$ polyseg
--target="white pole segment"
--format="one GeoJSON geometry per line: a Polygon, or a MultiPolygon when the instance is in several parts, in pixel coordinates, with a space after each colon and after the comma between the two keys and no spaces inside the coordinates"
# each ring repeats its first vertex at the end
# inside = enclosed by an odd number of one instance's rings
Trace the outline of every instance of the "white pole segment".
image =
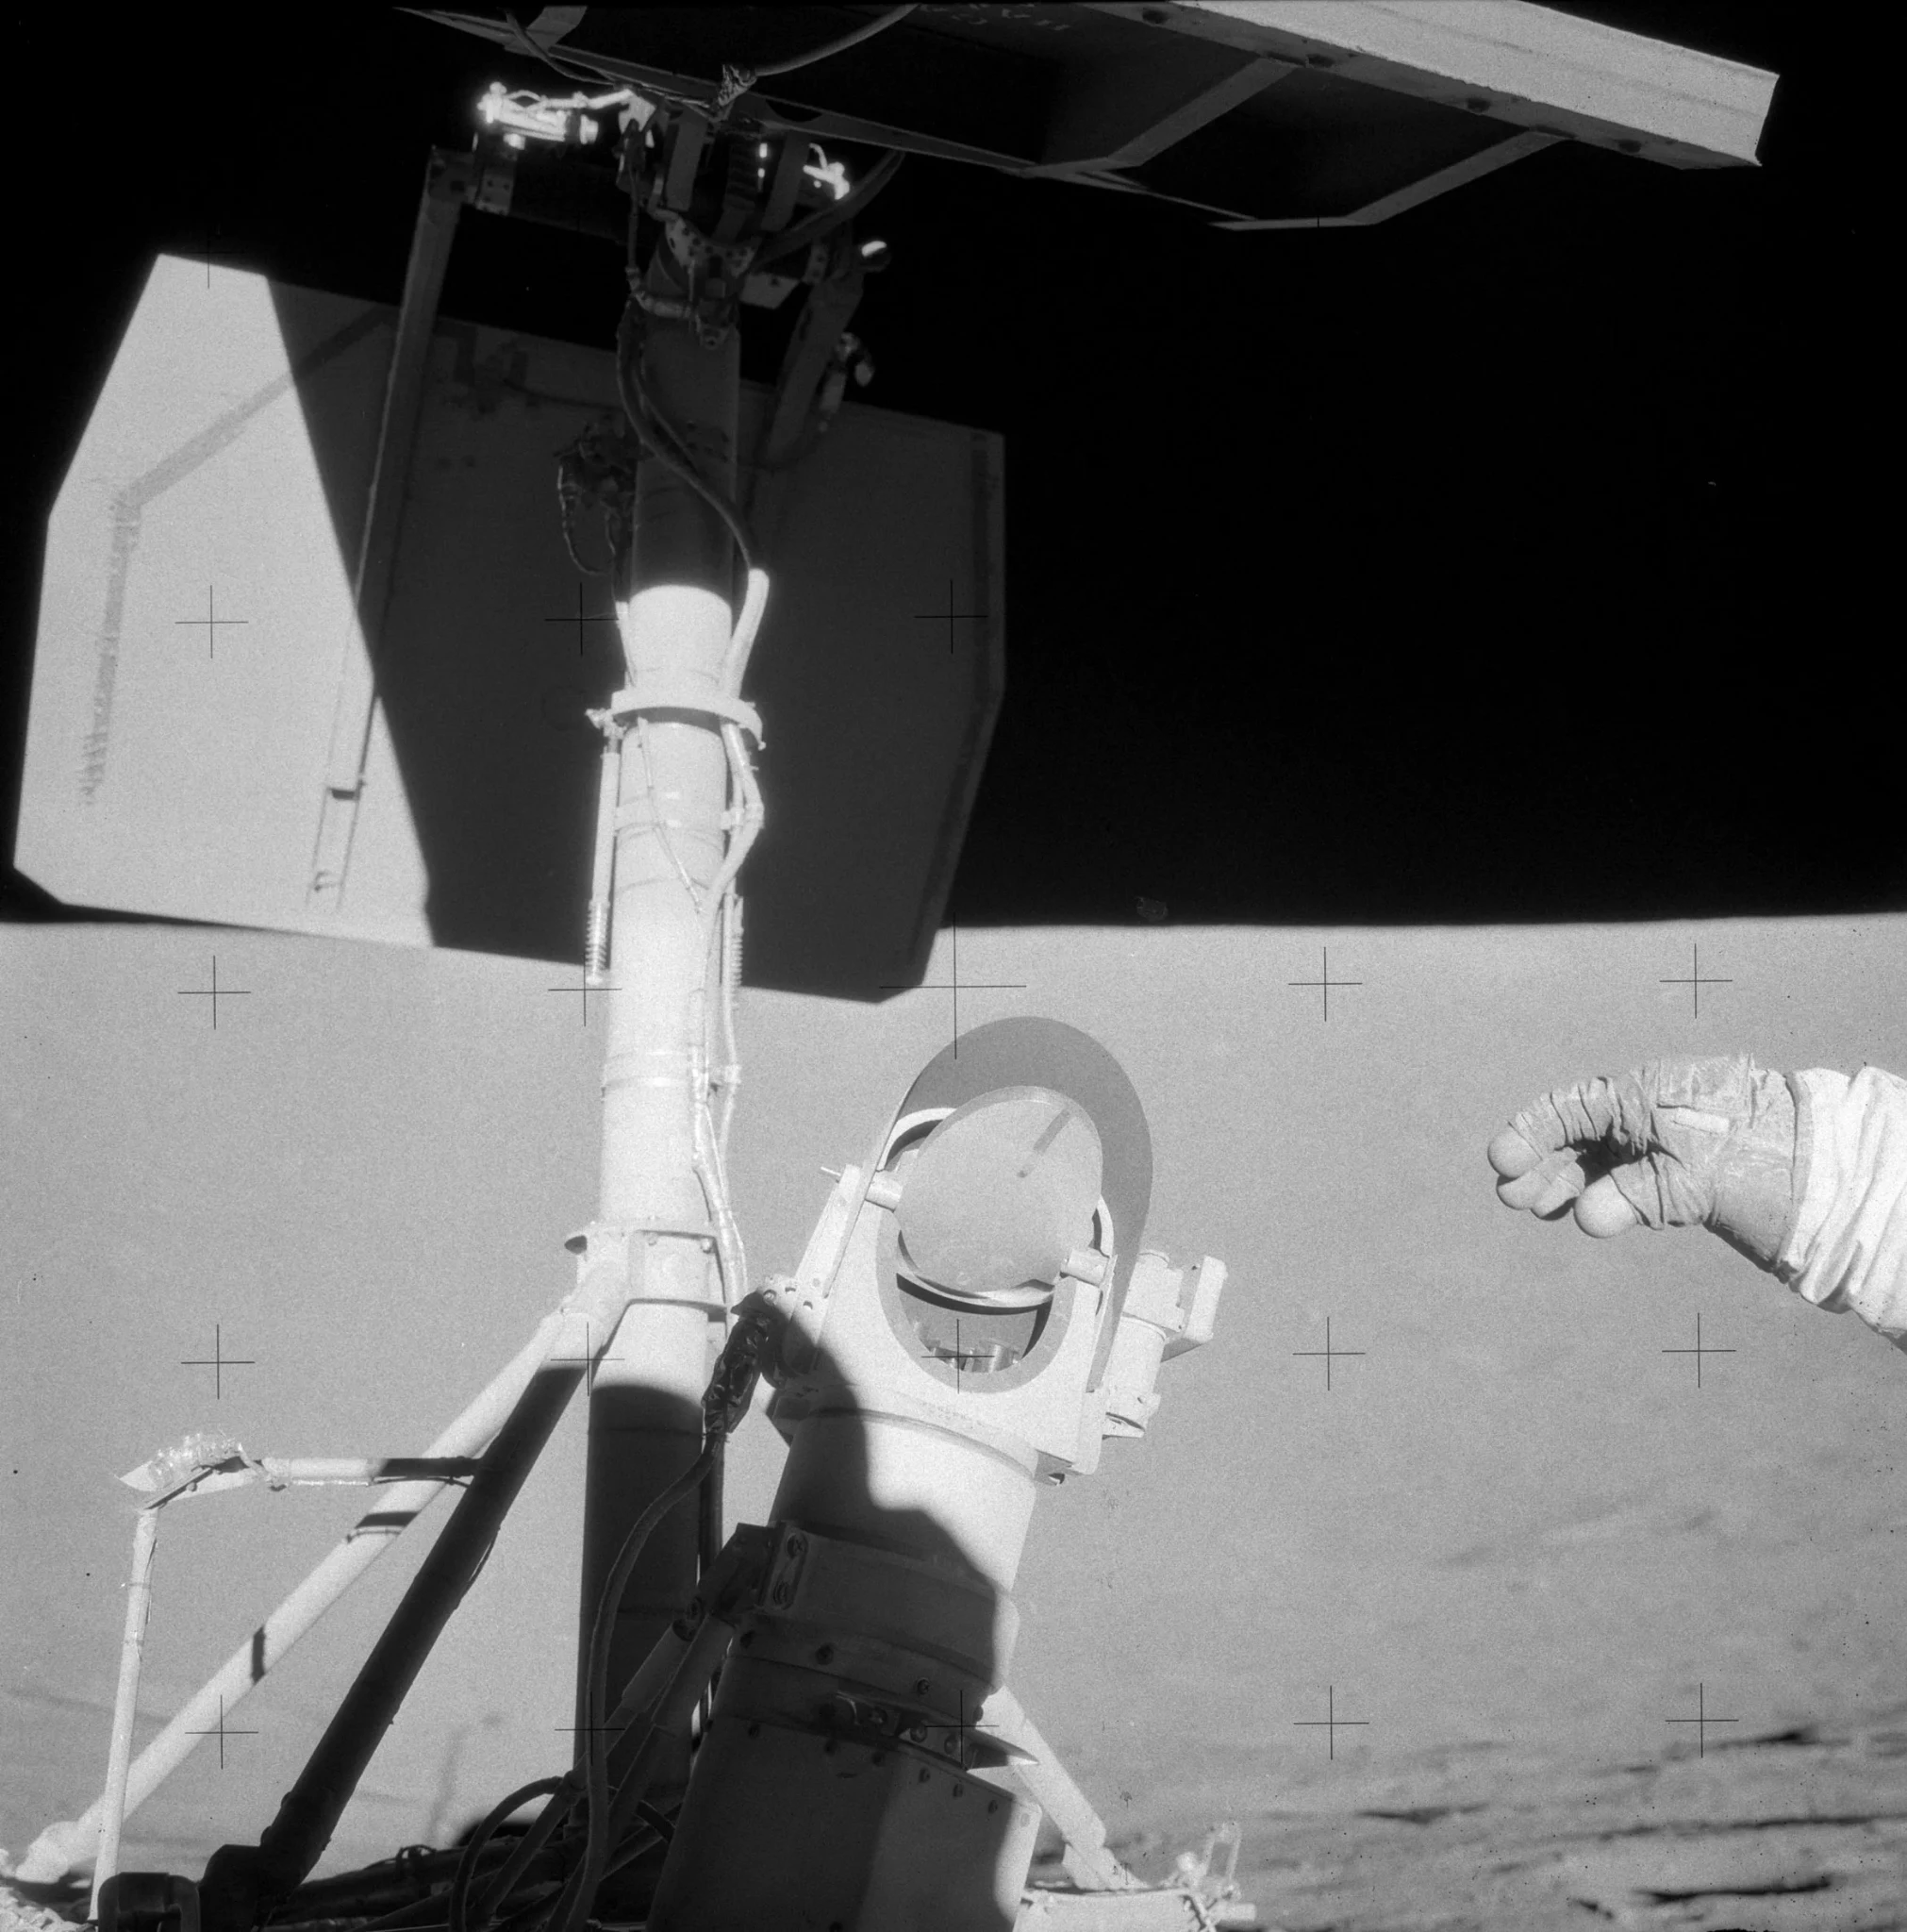
{"type": "MultiPolygon", "coordinates": [[[[702,1452],[700,1400],[707,1380],[710,1333],[725,1310],[716,1257],[718,1218],[701,1174],[707,1020],[720,995],[715,924],[730,833],[730,759],[719,712],[696,709],[698,701],[725,699],[737,627],[730,599],[734,561],[731,535],[709,506],[663,464],[647,456],[639,466],[630,597],[619,609],[629,690],[613,701],[615,722],[624,724],[616,824],[599,1222],[592,1239],[627,1255],[626,1308],[591,1386],[580,1619],[587,1638],[606,1578],[634,1521],[702,1452]]],[[[639,353],[641,391],[710,489],[733,498],[739,395],[738,335],[705,347],[692,324],[650,315],[639,353]]],[[[697,1574],[697,1510],[684,1506],[656,1524],[624,1591],[611,1641],[609,1683],[624,1681],[692,1596],[697,1574]]],[[[660,1793],[687,1780],[687,1754],[672,1747],[655,1780],[660,1793]]],[[[580,1685],[577,1724],[589,1722],[580,1685]]]]}
{"type": "MultiPolygon", "coordinates": [[[[373,1508],[323,1559],[141,1752],[127,1774],[121,1815],[129,1817],[200,1742],[200,1734],[232,1710],[447,1485],[434,1479],[393,1484],[373,1508]]],[[[581,1354],[604,1334],[605,1298],[597,1285],[588,1300],[575,1293],[542,1321],[530,1341],[436,1439],[424,1453],[431,1457],[468,1457],[481,1455],[513,1409],[539,1365],[552,1354],[581,1354]]],[[[83,1861],[97,1841],[110,1793],[96,1800],[77,1820],[55,1824],[40,1834],[24,1857],[17,1874],[32,1883],[55,1883],[83,1861]]]]}
{"type": "Polygon", "coordinates": [[[89,1910],[91,1919],[98,1920],[100,1887],[116,1872],[126,1796],[143,1643],[150,1600],[150,1575],[157,1543],[158,1507],[150,1506],[140,1510],[136,1525],[106,1792],[101,1805],[93,1885],[89,1910]]]}
{"type": "Polygon", "coordinates": [[[1002,1686],[987,1697],[985,1721],[998,1735],[1032,1753],[1030,1760],[1014,1762],[1007,1773],[1039,1806],[1066,1841],[1063,1860],[1069,1878],[1085,1891],[1138,1890],[1140,1882],[1106,1846],[1106,1826],[1010,1690],[1002,1686]]]}

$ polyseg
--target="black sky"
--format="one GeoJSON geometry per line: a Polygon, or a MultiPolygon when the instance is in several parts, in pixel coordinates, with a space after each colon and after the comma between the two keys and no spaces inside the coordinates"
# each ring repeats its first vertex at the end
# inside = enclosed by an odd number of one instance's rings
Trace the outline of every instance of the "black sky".
{"type": "MultiPolygon", "coordinates": [[[[1856,44],[1799,8],[1600,2],[1565,8],[1779,72],[1760,168],[1681,173],[1566,143],[1370,230],[1227,235],[1170,207],[913,158],[869,221],[895,254],[854,322],[879,370],[866,401],[1001,430],[1007,450],[1008,691],[954,892],[963,924],[1132,921],[1143,896],[1174,920],[1325,924],[1849,912],[1906,906],[1898,628],[1891,606],[1881,199],[1891,179],[1878,132],[1891,113],[1856,44]]],[[[381,302],[396,301],[427,149],[469,143],[471,103],[491,78],[539,86],[538,69],[394,11],[157,10],[15,21],[15,258],[38,267],[17,283],[0,798],[16,795],[43,520],[155,252],[190,252],[381,302]]],[[[555,232],[488,220],[460,235],[442,308],[493,325],[606,344],[622,300],[616,251],[555,232]]],[[[14,874],[9,916],[58,916],[14,874]]],[[[768,333],[747,351],[750,375],[773,374],[768,333]]]]}

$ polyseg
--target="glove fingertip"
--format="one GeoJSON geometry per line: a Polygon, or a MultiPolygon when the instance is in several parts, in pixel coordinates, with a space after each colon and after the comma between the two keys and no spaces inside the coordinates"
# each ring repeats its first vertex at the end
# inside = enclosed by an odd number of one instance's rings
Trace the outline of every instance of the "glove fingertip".
{"type": "Polygon", "coordinates": [[[1517,1179],[1539,1165],[1544,1156],[1516,1126],[1506,1126],[1494,1137],[1488,1145],[1486,1157],[1494,1171],[1505,1179],[1517,1179]]]}
{"type": "Polygon", "coordinates": [[[1575,1201],[1575,1217],[1582,1231],[1597,1239],[1611,1239],[1641,1224],[1641,1217],[1632,1204],[1611,1179],[1605,1177],[1585,1190],[1575,1201]]]}

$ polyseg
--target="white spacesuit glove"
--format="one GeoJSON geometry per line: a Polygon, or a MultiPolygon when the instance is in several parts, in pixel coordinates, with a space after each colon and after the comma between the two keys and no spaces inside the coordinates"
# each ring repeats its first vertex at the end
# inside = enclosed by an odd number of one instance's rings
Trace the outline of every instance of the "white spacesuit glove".
{"type": "Polygon", "coordinates": [[[1497,1191],[1507,1206],[1556,1219],[1573,1200],[1576,1222],[1588,1234],[1606,1238],[1634,1227],[1707,1226],[1766,1272],[1776,1273],[1798,1208],[1796,1100],[1787,1077],[1761,1068],[1746,1056],[1659,1060],[1620,1077],[1592,1079],[1551,1092],[1524,1109],[1489,1143],[1488,1160],[1501,1177],[1497,1191]]]}

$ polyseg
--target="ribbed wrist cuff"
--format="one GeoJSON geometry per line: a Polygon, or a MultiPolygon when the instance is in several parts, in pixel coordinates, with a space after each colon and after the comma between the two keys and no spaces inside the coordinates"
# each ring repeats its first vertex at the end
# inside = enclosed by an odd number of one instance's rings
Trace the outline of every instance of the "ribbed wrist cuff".
{"type": "Polygon", "coordinates": [[[1795,1111],[1795,1148],[1791,1175],[1791,1202],[1777,1246],[1774,1272],[1787,1285],[1800,1271],[1789,1257],[1804,1202],[1812,1160],[1815,1125],[1811,1100],[1797,1073],[1783,1073],[1791,1095],[1795,1111]]]}

